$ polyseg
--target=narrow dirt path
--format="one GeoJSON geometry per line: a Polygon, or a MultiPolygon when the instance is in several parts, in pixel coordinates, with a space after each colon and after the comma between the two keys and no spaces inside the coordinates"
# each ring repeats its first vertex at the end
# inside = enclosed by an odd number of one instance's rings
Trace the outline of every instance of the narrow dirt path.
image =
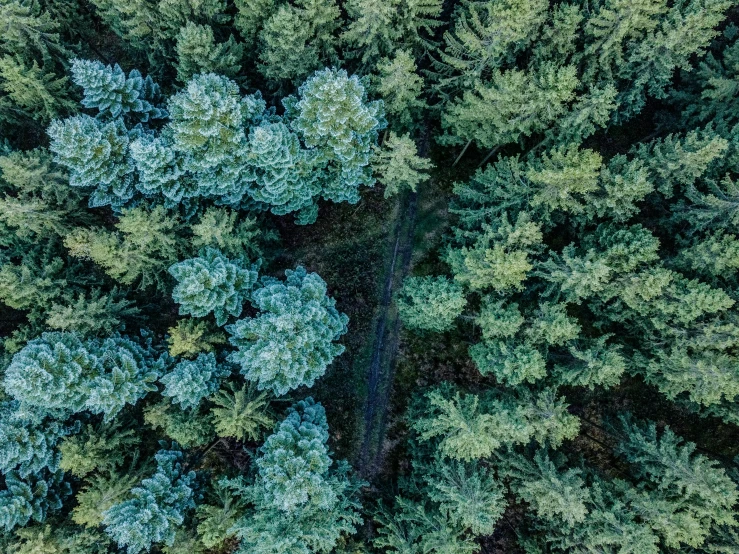
{"type": "MultiPolygon", "coordinates": [[[[406,196],[403,209],[399,210],[394,232],[391,263],[386,276],[383,294],[378,309],[377,321],[368,375],[368,390],[364,416],[364,433],[359,458],[359,474],[366,479],[371,479],[382,465],[382,445],[387,419],[387,414],[393,380],[398,347],[400,322],[396,312],[390,310],[393,294],[402,283],[410,268],[412,258],[418,196],[415,191],[406,196]]],[[[424,157],[428,149],[428,139],[424,136],[419,149],[419,154],[424,157]]]]}

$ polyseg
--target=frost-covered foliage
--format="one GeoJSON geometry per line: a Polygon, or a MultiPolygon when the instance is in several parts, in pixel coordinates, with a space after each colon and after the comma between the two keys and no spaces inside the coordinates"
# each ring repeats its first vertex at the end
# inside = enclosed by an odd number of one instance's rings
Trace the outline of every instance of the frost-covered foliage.
{"type": "Polygon", "coordinates": [[[239,349],[230,356],[230,360],[241,365],[241,371],[249,379],[257,382],[259,389],[271,388],[275,393],[281,395],[302,385],[310,386],[323,374],[333,359],[344,351],[344,346],[334,343],[347,329],[348,317],[335,309],[335,300],[327,295],[327,285],[317,274],[308,272],[300,265],[295,271],[287,270],[285,283],[273,278],[262,278],[262,286],[252,294],[252,303],[261,313],[255,317],[240,320],[226,328],[231,335],[230,342],[239,349]]]}
{"type": "Polygon", "coordinates": [[[118,543],[119,547],[127,549],[128,554],[137,554],[143,551],[149,551],[154,543],[173,544],[176,528],[183,523],[185,512],[194,506],[192,485],[196,475],[193,471],[185,472],[182,467],[182,453],[175,450],[160,450],[156,455],[157,469],[153,476],[142,481],[140,485],[131,490],[131,499],[114,505],[106,511],[102,522],[108,534],[118,543]]]}
{"type": "Polygon", "coordinates": [[[204,397],[208,396],[218,390],[221,380],[230,374],[230,370],[222,365],[218,364],[213,353],[201,354],[193,361],[185,360],[178,363],[172,371],[163,376],[159,380],[165,387],[162,393],[164,396],[171,397],[173,402],[179,403],[183,409],[195,408],[204,397]]]}
{"type": "Polygon", "coordinates": [[[44,477],[34,474],[24,477],[20,476],[17,472],[12,471],[4,474],[5,489],[0,491],[0,526],[9,531],[16,527],[25,525],[32,519],[39,522],[44,521],[48,512],[58,510],[62,507],[63,497],[68,496],[71,492],[70,484],[62,482],[63,472],[56,472],[44,477]]]}
{"type": "Polygon", "coordinates": [[[84,107],[97,109],[101,115],[109,115],[114,118],[120,115],[132,113],[137,115],[140,121],[145,122],[151,119],[166,117],[166,112],[152,104],[158,100],[159,92],[159,86],[148,76],[144,79],[140,72],[134,69],[127,76],[118,64],[105,66],[100,62],[88,60],[74,59],[71,68],[73,81],[84,89],[84,96],[81,103],[84,107]]]}
{"type": "Polygon", "coordinates": [[[126,404],[134,404],[148,392],[156,390],[154,383],[168,363],[166,357],[157,356],[153,350],[124,337],[82,340],[76,333],[45,333],[40,337],[31,341],[15,355],[4,377],[3,385],[7,393],[20,402],[22,406],[44,413],[55,414],[70,414],[85,410],[104,414],[107,419],[114,417],[126,404]]]}
{"type": "Polygon", "coordinates": [[[253,267],[247,268],[241,260],[231,260],[215,249],[208,248],[201,257],[189,259],[175,264],[169,268],[169,272],[178,282],[172,293],[173,299],[180,304],[180,314],[203,318],[213,311],[218,326],[224,325],[230,315],[238,317],[241,313],[243,303],[248,297],[257,279],[257,270],[253,267]]]}
{"type": "Polygon", "coordinates": [[[297,114],[291,125],[301,136],[309,148],[316,148],[322,165],[322,197],[337,202],[346,201],[354,204],[359,200],[358,189],[360,185],[373,186],[375,181],[369,167],[372,145],[377,142],[378,131],[386,126],[382,101],[367,102],[365,89],[357,76],[349,76],[345,70],[325,69],[315,73],[299,88],[299,99],[287,98],[284,102],[289,112],[297,114]]]}

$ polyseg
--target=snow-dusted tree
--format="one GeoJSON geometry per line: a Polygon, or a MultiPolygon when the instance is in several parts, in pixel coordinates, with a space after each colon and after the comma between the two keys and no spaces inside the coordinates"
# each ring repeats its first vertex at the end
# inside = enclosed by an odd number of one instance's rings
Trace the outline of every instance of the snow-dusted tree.
{"type": "Polygon", "coordinates": [[[243,319],[225,328],[232,334],[230,342],[239,349],[230,356],[230,360],[241,365],[242,373],[249,379],[257,382],[259,389],[271,388],[275,393],[281,395],[302,385],[311,386],[317,378],[324,374],[328,365],[333,359],[344,351],[344,347],[333,342],[347,331],[348,317],[336,311],[334,299],[328,296],[326,283],[316,273],[309,273],[300,265],[295,271],[287,270],[285,284],[273,278],[263,278],[262,286],[252,294],[252,304],[262,312],[254,318],[243,319]]]}
{"type": "Polygon", "coordinates": [[[73,81],[84,89],[84,96],[81,103],[84,107],[97,109],[101,115],[108,115],[113,118],[128,114],[136,114],[139,121],[145,122],[151,119],[160,119],[166,116],[166,111],[156,106],[159,99],[159,86],[148,76],[144,79],[140,72],[134,69],[127,76],[118,64],[105,66],[101,62],[88,60],[74,59],[71,68],[73,81]]]}
{"type": "Polygon", "coordinates": [[[201,257],[192,258],[175,264],[169,268],[169,272],[178,282],[172,293],[172,298],[180,304],[180,314],[203,317],[213,312],[219,326],[224,325],[229,316],[240,316],[243,303],[249,296],[258,276],[255,268],[246,268],[242,260],[229,260],[217,249],[207,248],[201,257]]]}
{"type": "Polygon", "coordinates": [[[346,71],[326,68],[313,74],[299,89],[299,100],[291,97],[284,100],[288,113],[293,117],[292,126],[300,135],[308,148],[316,148],[323,166],[321,197],[332,201],[356,203],[359,199],[358,189],[360,185],[374,186],[369,166],[372,146],[377,141],[378,131],[386,126],[382,101],[367,102],[365,89],[357,76],[349,77],[346,71]]]}
{"type": "Polygon", "coordinates": [[[193,361],[185,360],[178,363],[172,371],[163,376],[159,381],[166,387],[162,393],[164,396],[171,397],[173,402],[179,403],[183,409],[196,408],[202,399],[218,390],[221,380],[230,374],[230,370],[222,365],[218,364],[213,353],[207,354],[201,354],[193,361]]]}
{"type": "Polygon", "coordinates": [[[157,470],[153,476],[142,481],[140,485],[131,490],[132,498],[114,505],[104,512],[103,524],[106,528],[106,532],[118,543],[119,547],[127,549],[128,554],[137,554],[142,551],[148,551],[154,543],[173,544],[176,528],[183,523],[185,512],[194,506],[192,484],[195,478],[194,471],[185,472],[181,465],[182,453],[175,450],[161,450],[156,454],[157,470]]]}

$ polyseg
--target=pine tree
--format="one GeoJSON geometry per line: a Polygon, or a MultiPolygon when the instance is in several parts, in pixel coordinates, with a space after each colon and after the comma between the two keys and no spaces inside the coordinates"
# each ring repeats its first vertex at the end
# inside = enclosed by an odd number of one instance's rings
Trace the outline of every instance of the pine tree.
{"type": "Polygon", "coordinates": [[[545,450],[538,450],[530,460],[513,452],[507,452],[499,457],[501,466],[501,476],[509,480],[511,488],[516,496],[529,504],[540,518],[561,521],[570,528],[583,522],[588,512],[589,492],[581,476],[582,472],[577,469],[562,470],[559,464],[552,460],[545,450]]]}
{"type": "Polygon", "coordinates": [[[225,344],[226,340],[225,335],[210,328],[206,321],[197,321],[193,319],[182,319],[178,321],[176,326],[168,329],[169,335],[167,340],[169,347],[169,354],[174,357],[179,356],[192,357],[202,352],[210,352],[214,351],[217,345],[225,344]]]}
{"type": "Polygon", "coordinates": [[[246,47],[251,50],[256,44],[258,35],[266,20],[270,18],[276,9],[276,4],[275,0],[238,0],[234,2],[237,9],[237,13],[234,19],[234,25],[244,40],[246,47]]]}
{"type": "Polygon", "coordinates": [[[579,83],[575,67],[571,65],[559,67],[547,62],[534,71],[529,73],[513,69],[503,72],[497,70],[492,73],[489,84],[476,81],[461,97],[447,105],[442,115],[442,126],[447,133],[437,139],[443,144],[462,144],[472,141],[483,148],[496,148],[544,130],[566,112],[567,104],[575,98],[575,90],[579,83]]]}
{"type": "Polygon", "coordinates": [[[59,422],[51,419],[47,419],[27,410],[16,400],[8,400],[0,404],[0,459],[0,472],[5,474],[14,470],[21,477],[39,473],[48,469],[51,473],[56,472],[59,466],[59,455],[55,448],[61,439],[76,430],[74,426],[66,426],[59,422]]]}
{"type": "Polygon", "coordinates": [[[5,93],[0,96],[0,120],[16,123],[20,119],[13,113],[19,111],[26,117],[44,124],[59,116],[74,110],[76,105],[69,97],[69,93],[66,77],[60,77],[39,66],[35,60],[28,65],[19,56],[13,57],[7,55],[0,57],[0,93],[5,93]]]}
{"type": "Polygon", "coordinates": [[[150,405],[144,411],[144,421],[150,427],[185,448],[202,447],[214,441],[215,433],[212,419],[209,414],[196,408],[186,410],[166,400],[150,405]]]}
{"type": "Polygon", "coordinates": [[[0,524],[7,532],[18,526],[26,525],[31,519],[38,522],[43,522],[46,518],[48,512],[58,510],[62,507],[62,498],[70,493],[69,484],[62,482],[63,474],[59,472],[43,477],[35,474],[22,478],[17,472],[11,471],[4,475],[5,485],[5,490],[0,491],[0,524]]]}
{"type": "Polygon", "coordinates": [[[439,74],[437,87],[451,91],[461,87],[466,88],[478,81],[491,75],[509,58],[524,49],[534,40],[539,29],[546,20],[548,3],[539,0],[508,1],[471,4],[458,12],[453,28],[444,34],[444,49],[436,52],[439,59],[435,62],[435,70],[439,74]]]}
{"type": "Polygon", "coordinates": [[[154,284],[161,287],[163,283],[163,275],[168,267],[178,259],[184,237],[179,234],[180,224],[176,216],[170,215],[162,205],[151,210],[140,207],[125,210],[116,224],[117,232],[112,232],[98,228],[89,229],[77,228],[65,238],[64,243],[72,256],[84,259],[90,259],[102,267],[109,276],[126,286],[138,282],[141,289],[154,284]]]}
{"type": "Polygon", "coordinates": [[[147,393],[157,389],[152,383],[156,380],[167,360],[163,358],[156,358],[154,353],[126,338],[116,337],[83,341],[74,333],[45,333],[40,337],[31,341],[15,355],[4,377],[3,385],[7,393],[24,405],[41,413],[62,414],[72,414],[86,409],[96,413],[103,413],[108,421],[127,404],[134,404],[147,393]]]}
{"type": "Polygon", "coordinates": [[[177,37],[176,49],[177,57],[177,76],[180,81],[186,82],[196,74],[209,73],[219,74],[232,79],[238,76],[241,69],[241,61],[244,55],[244,48],[242,44],[237,43],[232,34],[226,42],[216,44],[213,31],[210,26],[198,25],[188,21],[186,25],[182,27],[177,37]]]}
{"type": "Polygon", "coordinates": [[[196,408],[204,397],[208,396],[218,390],[221,380],[230,374],[230,370],[218,364],[213,353],[201,354],[193,361],[184,360],[177,364],[172,371],[160,378],[159,382],[165,386],[162,396],[171,397],[173,402],[180,404],[184,410],[196,408]]]}
{"type": "Polygon", "coordinates": [[[118,64],[114,66],[105,66],[100,62],[87,60],[73,59],[71,68],[73,81],[84,89],[84,96],[82,100],[82,105],[87,108],[97,109],[102,116],[108,114],[113,118],[128,114],[136,114],[139,121],[146,122],[150,119],[160,119],[166,116],[166,112],[156,106],[159,96],[159,86],[149,77],[143,78],[138,70],[132,70],[127,77],[118,64]]]}
{"type": "Polygon", "coordinates": [[[84,114],[63,120],[56,120],[52,122],[47,131],[51,139],[50,149],[55,155],[55,161],[69,170],[70,174],[69,185],[76,187],[93,188],[89,201],[90,207],[110,205],[119,209],[133,198],[133,165],[127,156],[129,141],[129,135],[122,121],[118,119],[105,124],[84,114]]]}
{"type": "Polygon", "coordinates": [[[462,312],[467,303],[462,287],[458,284],[443,277],[410,277],[405,280],[403,286],[396,299],[399,315],[404,325],[410,329],[426,330],[441,332],[448,330],[453,326],[455,320],[462,312]]]}
{"type": "Polygon", "coordinates": [[[232,437],[241,442],[253,441],[259,438],[261,428],[270,428],[274,423],[268,411],[268,395],[265,391],[258,394],[254,386],[245,385],[239,388],[230,383],[210,398],[215,406],[211,410],[216,431],[219,437],[232,437]]]}
{"type": "Polygon", "coordinates": [[[257,476],[254,486],[242,487],[244,496],[250,499],[256,509],[233,526],[241,540],[241,549],[260,554],[277,554],[281,552],[331,552],[341,533],[354,533],[356,524],[362,520],[356,515],[360,505],[353,499],[360,484],[351,481],[348,475],[348,465],[342,461],[334,466],[327,450],[328,428],[323,407],[310,397],[295,404],[288,412],[287,418],[277,426],[260,450],[260,455],[255,462],[257,476]]]}
{"type": "Polygon", "coordinates": [[[262,312],[257,317],[240,320],[225,328],[231,335],[230,342],[239,349],[228,358],[241,366],[241,371],[248,379],[256,382],[260,390],[270,388],[279,396],[302,385],[312,386],[316,379],[325,373],[327,367],[333,359],[344,351],[344,346],[333,343],[347,330],[348,317],[335,309],[335,300],[327,295],[326,283],[315,273],[309,273],[299,265],[294,271],[286,270],[286,280],[284,284],[274,278],[263,278],[261,287],[252,293],[252,304],[262,312]],[[292,338],[286,344],[282,339],[286,334],[292,338]]]}
{"type": "Polygon", "coordinates": [[[349,0],[346,4],[346,10],[351,21],[341,35],[342,42],[348,46],[349,55],[360,60],[363,65],[373,65],[379,59],[392,53],[403,35],[395,22],[401,4],[396,0],[383,0],[375,2],[367,2],[363,0],[349,0]]]}
{"type": "Polygon", "coordinates": [[[148,549],[155,543],[171,544],[174,539],[175,529],[183,523],[185,511],[193,507],[193,490],[191,486],[195,477],[195,472],[184,472],[181,462],[182,453],[175,450],[160,450],[156,455],[157,469],[153,476],[142,481],[140,486],[131,489],[132,499],[115,504],[104,512],[103,524],[106,528],[106,532],[116,541],[121,548],[126,548],[128,553],[135,554],[148,549]]]}
{"type": "Polygon", "coordinates": [[[238,203],[246,191],[242,176],[246,142],[246,136],[243,126],[249,118],[261,115],[264,103],[257,102],[259,113],[252,113],[249,105],[241,99],[237,84],[227,78],[211,74],[195,75],[182,91],[170,97],[168,104],[170,121],[165,129],[171,137],[173,148],[185,157],[183,169],[191,172],[198,188],[199,195],[223,198],[238,203]]]}
{"type": "Polygon", "coordinates": [[[254,267],[247,269],[242,261],[228,259],[217,250],[208,248],[201,257],[194,258],[180,262],[171,266],[168,272],[178,281],[171,296],[180,306],[180,314],[203,317],[213,312],[218,326],[223,326],[231,315],[237,317],[241,314],[243,303],[250,293],[257,280],[257,272],[254,267]]]}
{"type": "Polygon", "coordinates": [[[61,458],[59,464],[59,468],[77,477],[84,477],[94,471],[111,472],[123,465],[126,453],[137,446],[141,440],[133,429],[124,429],[119,422],[102,423],[95,425],[87,424],[80,433],[63,438],[58,447],[61,458]]]}
{"type": "Polygon", "coordinates": [[[369,172],[371,145],[377,142],[377,132],[385,126],[382,101],[367,102],[365,88],[356,76],[349,77],[344,70],[325,69],[316,73],[299,88],[299,101],[291,97],[284,101],[289,112],[295,115],[291,125],[300,135],[308,148],[316,148],[327,165],[322,175],[322,197],[333,202],[346,201],[354,204],[359,200],[358,187],[363,184],[371,186],[375,183],[369,172]]]}
{"type": "Polygon", "coordinates": [[[110,334],[117,330],[121,330],[124,325],[123,320],[127,318],[131,318],[139,315],[140,311],[137,307],[133,306],[133,302],[122,297],[118,289],[114,288],[110,293],[104,294],[93,288],[88,298],[81,293],[76,298],[69,296],[65,297],[61,303],[53,302],[46,312],[46,323],[50,328],[65,331],[74,331],[83,335],[92,334],[110,334]]]}
{"type": "Polygon", "coordinates": [[[385,199],[406,188],[415,192],[418,184],[424,181],[428,178],[425,172],[433,168],[433,164],[428,160],[417,155],[417,146],[408,133],[400,137],[391,131],[383,143],[382,148],[376,148],[372,163],[373,169],[378,175],[378,181],[385,186],[385,199]]]}
{"type": "Polygon", "coordinates": [[[446,259],[451,267],[455,280],[473,290],[483,290],[491,288],[499,292],[520,289],[528,273],[533,267],[529,256],[537,251],[543,238],[540,225],[525,212],[521,212],[512,225],[505,216],[488,227],[485,233],[478,236],[473,247],[449,248],[446,259]]]}

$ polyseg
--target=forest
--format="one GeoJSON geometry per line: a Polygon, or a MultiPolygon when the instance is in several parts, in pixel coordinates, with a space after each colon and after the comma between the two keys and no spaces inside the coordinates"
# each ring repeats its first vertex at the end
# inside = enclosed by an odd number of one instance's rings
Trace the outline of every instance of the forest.
{"type": "Polygon", "coordinates": [[[0,0],[0,553],[22,554],[739,554],[739,2],[717,0],[0,0]]]}

